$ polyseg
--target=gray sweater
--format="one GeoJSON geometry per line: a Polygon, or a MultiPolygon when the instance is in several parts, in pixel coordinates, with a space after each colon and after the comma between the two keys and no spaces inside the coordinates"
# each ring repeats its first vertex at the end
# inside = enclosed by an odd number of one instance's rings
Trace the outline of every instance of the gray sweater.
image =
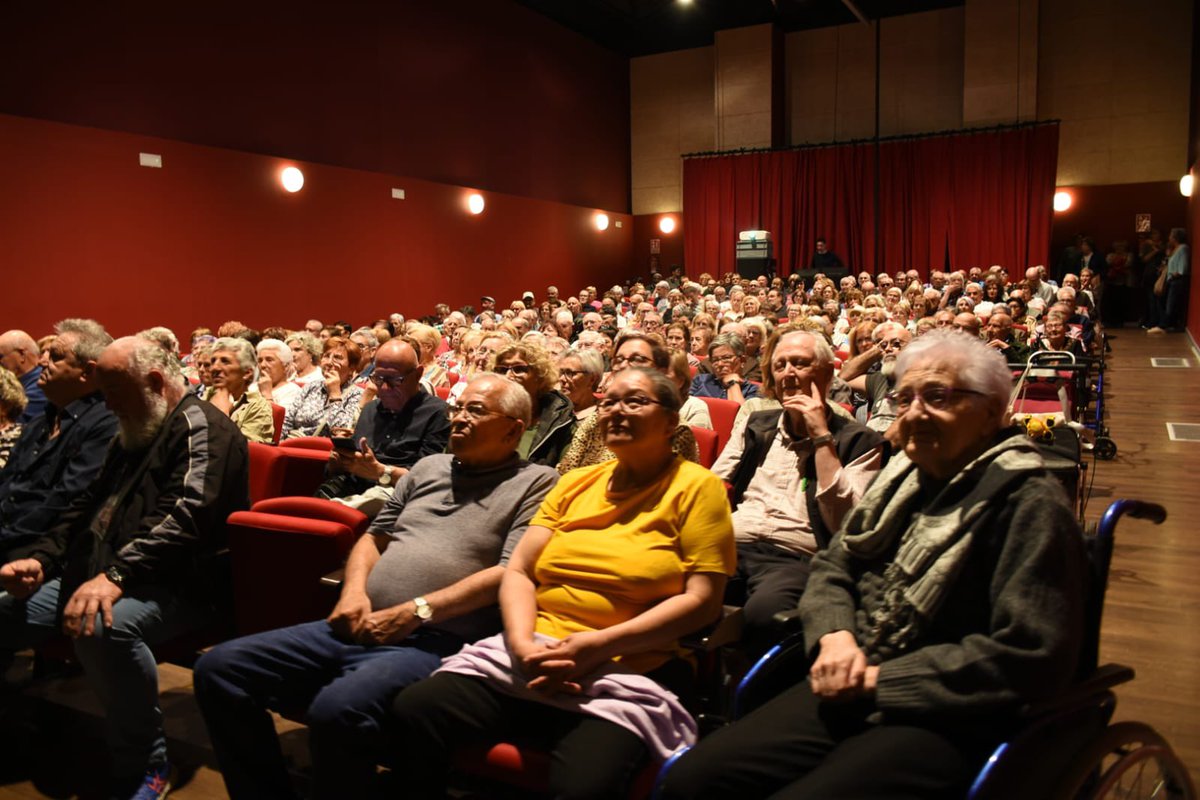
{"type": "MultiPolygon", "coordinates": [[[[971,527],[973,538],[959,572],[933,619],[923,620],[917,639],[904,649],[868,648],[869,663],[880,665],[875,701],[885,720],[976,720],[1008,716],[1024,703],[1054,694],[1075,679],[1084,621],[1086,559],[1079,530],[1061,487],[1041,469],[1029,471],[1014,489],[992,497],[971,527]]],[[[807,647],[814,656],[821,636],[839,630],[853,631],[861,646],[870,639],[869,621],[884,599],[884,572],[896,553],[896,545],[877,559],[857,559],[843,544],[844,537],[855,534],[853,515],[827,548],[816,557],[801,605],[807,647]]],[[[986,475],[963,475],[964,480],[922,491],[919,508],[905,509],[905,514],[927,517],[952,512],[986,475]]]]}
{"type": "MultiPolygon", "coordinates": [[[[391,607],[452,584],[476,572],[500,564],[505,564],[540,504],[559,477],[554,469],[513,458],[499,466],[484,470],[466,468],[449,454],[425,456],[398,482],[393,497],[375,518],[368,532],[392,538],[367,579],[367,594],[374,609],[391,607]]],[[[499,616],[495,605],[454,619],[434,621],[431,626],[473,641],[499,631],[499,616]]]]}

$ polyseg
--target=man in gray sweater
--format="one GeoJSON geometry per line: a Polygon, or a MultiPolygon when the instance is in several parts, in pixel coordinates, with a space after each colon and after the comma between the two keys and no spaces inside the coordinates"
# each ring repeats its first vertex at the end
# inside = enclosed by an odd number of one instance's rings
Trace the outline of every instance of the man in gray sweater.
{"type": "Polygon", "coordinates": [[[475,378],[463,393],[451,419],[450,455],[433,455],[420,460],[397,484],[394,495],[349,555],[340,600],[328,619],[250,636],[220,645],[196,662],[193,685],[231,798],[294,796],[268,709],[302,711],[308,725],[315,797],[366,797],[384,743],[383,724],[392,699],[402,688],[429,675],[448,654],[499,629],[496,598],[505,563],[557,476],[556,471],[518,459],[515,450],[532,417],[529,397],[519,386],[490,373],[475,378]]]}

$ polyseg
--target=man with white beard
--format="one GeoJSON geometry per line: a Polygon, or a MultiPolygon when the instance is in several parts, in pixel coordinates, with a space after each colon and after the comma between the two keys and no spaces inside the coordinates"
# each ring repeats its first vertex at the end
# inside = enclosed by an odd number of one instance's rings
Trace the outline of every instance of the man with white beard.
{"type": "Polygon", "coordinates": [[[882,433],[896,444],[888,434],[897,416],[894,406],[887,396],[894,388],[893,370],[900,352],[912,339],[912,333],[899,323],[885,322],[874,329],[872,336],[872,345],[861,354],[843,364],[840,375],[852,388],[868,398],[866,427],[882,433]],[[876,372],[867,372],[874,363],[880,363],[880,369],[876,372]]]}
{"type": "Polygon", "coordinates": [[[126,336],[105,348],[95,366],[95,383],[118,421],[118,436],[93,484],[66,509],[48,533],[10,556],[0,573],[0,658],[61,631],[73,639],[76,655],[104,708],[112,760],[111,796],[156,798],[166,795],[172,780],[158,700],[157,667],[149,645],[206,623],[222,602],[226,582],[216,556],[224,541],[224,522],[231,512],[248,507],[248,454],[246,440],[228,417],[185,391],[178,362],[151,340],[126,336]]]}

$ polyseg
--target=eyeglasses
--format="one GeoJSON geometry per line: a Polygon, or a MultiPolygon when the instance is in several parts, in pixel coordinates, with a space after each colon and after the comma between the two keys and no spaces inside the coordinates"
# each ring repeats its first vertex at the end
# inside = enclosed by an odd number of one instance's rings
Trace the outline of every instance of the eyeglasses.
{"type": "Polygon", "coordinates": [[[738,355],[728,354],[730,355],[713,356],[709,359],[713,363],[726,363],[738,361],[739,359],[738,355]]]}
{"type": "Polygon", "coordinates": [[[388,376],[383,376],[374,373],[369,376],[369,380],[376,386],[382,388],[398,388],[414,373],[410,372],[403,375],[394,377],[388,376]]]}
{"type": "Polygon", "coordinates": [[[560,369],[559,372],[560,377],[567,378],[572,380],[581,375],[585,374],[584,370],[564,369],[560,369]]]}
{"type": "Polygon", "coordinates": [[[886,395],[887,399],[892,402],[899,413],[904,413],[911,407],[916,399],[920,399],[927,409],[941,410],[951,406],[958,395],[972,395],[983,396],[984,393],[969,389],[939,386],[931,386],[919,391],[907,390],[899,390],[891,392],[886,395]]]}
{"type": "Polygon", "coordinates": [[[490,410],[481,403],[470,403],[465,405],[453,406],[447,409],[447,416],[452,421],[461,414],[464,413],[471,419],[476,421],[491,416],[503,417],[514,420],[519,419],[513,416],[490,410]]]}
{"type": "Polygon", "coordinates": [[[604,398],[597,403],[598,412],[605,414],[611,413],[619,407],[627,413],[637,413],[651,404],[661,405],[661,403],[648,397],[640,395],[635,395],[624,398],[604,398]]]}
{"type": "Polygon", "coordinates": [[[643,367],[644,366],[653,366],[653,359],[640,354],[634,354],[629,356],[619,355],[614,357],[612,361],[612,365],[614,369],[628,365],[643,367]]]}
{"type": "Polygon", "coordinates": [[[532,368],[529,364],[513,364],[511,365],[496,365],[495,372],[501,375],[514,375],[519,378],[522,378],[529,374],[532,368]]]}
{"type": "Polygon", "coordinates": [[[879,349],[887,351],[894,350],[898,351],[903,349],[905,342],[898,338],[893,339],[881,340],[876,340],[875,344],[879,349]]]}

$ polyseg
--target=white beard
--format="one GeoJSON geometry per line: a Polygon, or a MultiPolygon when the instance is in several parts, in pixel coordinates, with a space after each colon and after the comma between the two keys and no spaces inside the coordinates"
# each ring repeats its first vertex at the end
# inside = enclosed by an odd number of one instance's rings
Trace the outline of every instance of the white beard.
{"type": "Polygon", "coordinates": [[[146,392],[146,399],[148,410],[146,418],[138,421],[119,420],[118,441],[125,450],[136,451],[144,449],[152,442],[159,432],[169,410],[166,398],[150,392],[146,392]]]}
{"type": "Polygon", "coordinates": [[[888,356],[881,364],[880,373],[886,378],[891,379],[894,373],[896,364],[894,357],[888,356]]]}

